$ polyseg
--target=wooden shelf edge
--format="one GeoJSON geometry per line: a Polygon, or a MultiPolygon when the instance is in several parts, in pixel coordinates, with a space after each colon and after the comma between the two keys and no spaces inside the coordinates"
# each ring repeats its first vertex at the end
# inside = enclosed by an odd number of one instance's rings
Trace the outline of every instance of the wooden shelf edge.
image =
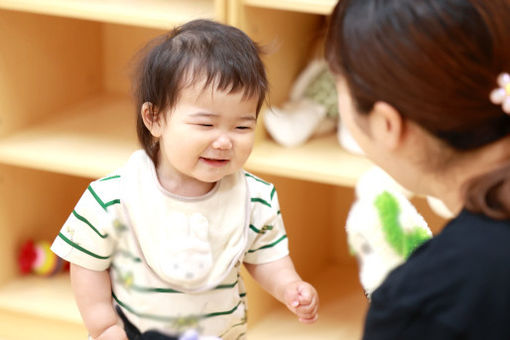
{"type": "Polygon", "coordinates": [[[291,148],[285,148],[270,140],[261,141],[257,143],[245,167],[249,171],[327,184],[354,187],[360,175],[372,167],[373,163],[364,157],[350,153],[342,149],[334,135],[330,135],[312,139],[302,146],[291,148]]]}
{"type": "Polygon", "coordinates": [[[73,323],[77,325],[81,325],[82,321],[71,290],[68,274],[60,274],[54,277],[43,277],[32,275],[15,279],[0,287],[0,310],[7,311],[18,314],[73,323]]]}
{"type": "Polygon", "coordinates": [[[330,15],[336,3],[336,0],[275,0],[271,1],[265,0],[244,0],[244,4],[249,6],[266,8],[282,10],[286,10],[302,12],[313,14],[330,15]]]}
{"type": "Polygon", "coordinates": [[[164,0],[127,1],[111,0],[0,0],[0,9],[11,10],[89,20],[162,29],[168,29],[174,26],[196,18],[214,18],[218,15],[213,0],[200,0],[186,1],[164,0]]]}

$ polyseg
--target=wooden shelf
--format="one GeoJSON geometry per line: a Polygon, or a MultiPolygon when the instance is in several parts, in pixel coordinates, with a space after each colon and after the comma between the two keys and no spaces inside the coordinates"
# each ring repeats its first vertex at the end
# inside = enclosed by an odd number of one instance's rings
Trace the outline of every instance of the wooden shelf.
{"type": "Polygon", "coordinates": [[[125,163],[133,151],[137,149],[137,144],[134,125],[135,117],[133,106],[123,97],[112,95],[102,95],[85,101],[75,106],[52,115],[53,118],[41,124],[26,128],[12,135],[0,140],[0,161],[7,164],[35,169],[85,177],[98,178],[106,175],[125,163]]]}
{"type": "Polygon", "coordinates": [[[51,339],[58,340],[87,339],[87,332],[83,324],[70,287],[69,278],[67,274],[57,276],[49,278],[34,276],[21,277],[0,287],[0,339],[51,339]]]}
{"type": "Polygon", "coordinates": [[[65,274],[61,274],[50,278],[32,275],[24,277],[20,277],[0,287],[0,310],[8,310],[20,314],[35,316],[80,324],[82,323],[81,318],[70,287],[69,275],[65,274]]]}
{"type": "Polygon", "coordinates": [[[337,2],[336,0],[268,0],[244,0],[244,4],[250,6],[283,10],[297,11],[315,14],[327,15],[331,14],[332,11],[337,2]]]}
{"type": "Polygon", "coordinates": [[[42,14],[120,24],[166,29],[196,18],[215,18],[217,14],[213,0],[194,0],[190,1],[172,0],[0,0],[0,9],[14,10],[42,14]]]}
{"type": "MultiPolygon", "coordinates": [[[[275,89],[272,96],[275,105],[284,101],[293,79],[306,63],[312,37],[323,28],[325,15],[329,15],[337,0],[0,0],[0,21],[5,21],[9,30],[3,30],[5,59],[7,68],[0,79],[0,105],[0,112],[8,118],[1,122],[0,147],[0,200],[10,204],[0,204],[0,263],[3,269],[0,276],[0,339],[51,339],[55,340],[86,339],[87,333],[75,303],[67,274],[54,277],[20,276],[12,262],[14,245],[28,236],[53,237],[73,206],[68,197],[78,197],[89,180],[105,176],[124,164],[134,150],[139,149],[135,129],[136,112],[128,96],[129,84],[127,77],[132,55],[151,38],[165,30],[196,18],[210,18],[242,27],[255,40],[265,44],[277,39],[286,47],[267,57],[268,73],[275,89]],[[48,200],[48,190],[56,191],[48,200]]],[[[367,302],[360,288],[355,261],[348,261],[344,231],[334,226],[343,225],[353,193],[352,189],[334,186],[353,187],[361,173],[372,165],[367,159],[343,151],[334,135],[314,139],[299,148],[285,148],[269,139],[262,130],[246,166],[247,170],[269,176],[278,185],[282,208],[285,212],[296,267],[319,291],[321,302],[319,321],[313,325],[300,324],[295,316],[261,289],[252,278],[248,278],[250,307],[249,340],[352,339],[360,338],[367,302]],[[320,226],[311,236],[308,231],[311,222],[320,226]]]]}
{"type": "MultiPolygon", "coordinates": [[[[138,148],[135,134],[133,105],[125,97],[112,95],[102,95],[90,99],[55,114],[52,119],[39,125],[32,126],[0,140],[0,162],[12,165],[85,177],[97,178],[104,176],[125,163],[131,153],[138,148]]],[[[366,159],[346,152],[339,145],[334,135],[311,140],[303,146],[295,148],[285,148],[269,140],[258,143],[246,165],[247,170],[256,172],[330,184],[353,186],[359,175],[370,167],[371,163],[366,159]]]]}
{"type": "Polygon", "coordinates": [[[327,340],[350,339],[360,339],[363,327],[364,318],[368,304],[357,278],[357,269],[351,267],[331,266],[318,275],[312,282],[318,291],[320,298],[319,319],[316,323],[309,325],[299,323],[294,315],[281,305],[268,313],[266,317],[260,320],[248,330],[249,340],[263,340],[267,339],[290,340],[307,340],[316,339],[327,340]]]}
{"type": "Polygon", "coordinates": [[[328,136],[316,138],[311,140],[302,146],[293,148],[286,148],[281,146],[270,140],[266,140],[257,144],[252,153],[245,167],[251,171],[317,182],[351,187],[355,185],[359,176],[371,167],[372,163],[368,159],[350,153],[341,148],[335,135],[328,136]]]}
{"type": "MultiPolygon", "coordinates": [[[[352,339],[360,338],[364,316],[367,306],[367,302],[357,281],[357,274],[354,268],[348,268],[337,266],[333,266],[328,268],[317,277],[315,285],[319,292],[321,301],[319,321],[312,325],[299,324],[295,316],[282,306],[270,311],[267,316],[249,328],[249,339],[254,340],[276,339],[281,340],[319,339],[323,340],[352,339]]],[[[24,315],[29,318],[34,316],[57,321],[63,321],[81,325],[82,321],[75,304],[67,273],[50,278],[31,276],[23,277],[13,281],[0,288],[0,310],[7,310],[13,313],[24,315]]]]}

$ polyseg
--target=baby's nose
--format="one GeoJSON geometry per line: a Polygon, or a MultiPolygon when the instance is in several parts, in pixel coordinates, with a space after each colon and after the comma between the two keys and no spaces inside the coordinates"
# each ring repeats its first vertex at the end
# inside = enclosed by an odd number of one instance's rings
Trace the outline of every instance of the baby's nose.
{"type": "Polygon", "coordinates": [[[230,138],[227,136],[228,135],[222,134],[215,139],[212,145],[214,149],[220,149],[225,150],[223,149],[228,149],[232,148],[232,142],[230,138]]]}

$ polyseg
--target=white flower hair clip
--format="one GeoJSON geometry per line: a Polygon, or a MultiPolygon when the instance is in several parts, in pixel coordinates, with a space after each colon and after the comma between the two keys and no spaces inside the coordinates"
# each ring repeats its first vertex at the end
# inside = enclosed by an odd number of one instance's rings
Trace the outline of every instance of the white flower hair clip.
{"type": "Polygon", "coordinates": [[[493,104],[501,105],[503,110],[506,114],[510,114],[510,74],[505,72],[499,75],[497,80],[499,87],[493,90],[490,95],[490,99],[493,104]]]}

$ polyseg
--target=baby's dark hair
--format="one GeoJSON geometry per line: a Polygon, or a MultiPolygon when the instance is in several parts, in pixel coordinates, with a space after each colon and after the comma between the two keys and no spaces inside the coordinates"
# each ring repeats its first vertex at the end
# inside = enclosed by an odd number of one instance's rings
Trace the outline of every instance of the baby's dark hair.
{"type": "MultiPolygon", "coordinates": [[[[510,135],[510,116],[504,113],[500,105],[494,105],[490,100],[490,92],[498,87],[497,82],[498,74],[510,71],[510,2],[506,0],[340,0],[333,12],[326,45],[326,56],[332,70],[345,79],[357,110],[363,114],[369,113],[377,101],[384,101],[394,106],[404,117],[413,121],[459,152],[475,149],[510,135]]],[[[486,202],[486,207],[473,207],[472,210],[483,211],[491,216],[510,217],[510,193],[506,193],[506,202],[490,198],[496,190],[491,185],[500,187],[503,180],[500,175],[497,181],[486,182],[486,188],[477,190],[477,196],[485,195],[484,199],[470,197],[476,184],[467,189],[467,202],[486,202]]],[[[505,166],[509,175],[510,163],[505,166]]]]}
{"type": "Polygon", "coordinates": [[[217,89],[231,93],[242,91],[245,98],[258,97],[257,116],[267,95],[268,85],[265,68],[261,59],[262,49],[243,32],[237,28],[212,21],[200,19],[189,22],[172,30],[166,34],[155,39],[142,50],[142,57],[135,74],[134,85],[134,94],[136,102],[137,118],[137,133],[139,141],[147,153],[155,163],[159,146],[145,125],[140,112],[144,103],[149,102],[154,115],[176,106],[181,90],[199,81],[205,80],[204,89],[212,85],[217,89]]]}

